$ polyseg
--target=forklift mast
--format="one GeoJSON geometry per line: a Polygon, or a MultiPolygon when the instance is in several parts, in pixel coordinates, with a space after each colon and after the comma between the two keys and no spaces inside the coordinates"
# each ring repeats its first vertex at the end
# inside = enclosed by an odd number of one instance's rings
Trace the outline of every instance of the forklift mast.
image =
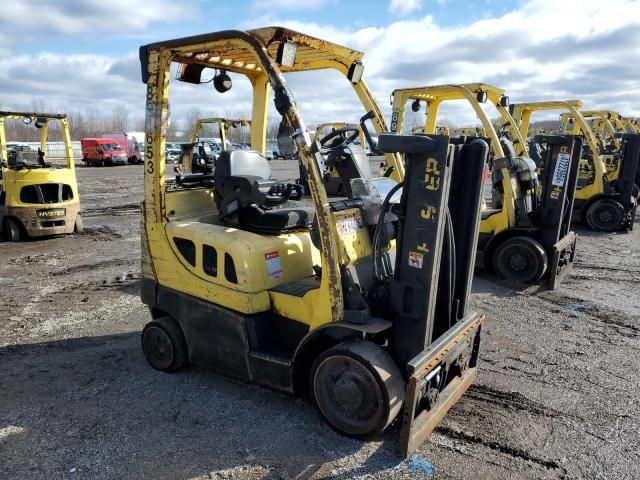
{"type": "Polygon", "coordinates": [[[405,367],[408,381],[400,443],[404,456],[413,450],[435,427],[440,420],[474,380],[480,339],[481,318],[475,313],[467,313],[467,307],[475,261],[482,189],[482,176],[489,150],[487,143],[480,139],[464,139],[459,145],[451,144],[448,135],[412,136],[382,134],[379,140],[379,148],[385,152],[404,153],[406,174],[399,206],[395,211],[399,220],[395,270],[389,284],[391,312],[394,318],[391,336],[391,347],[398,364],[405,367]]]}
{"type": "Polygon", "coordinates": [[[628,134],[622,134],[621,142],[619,176],[617,180],[619,193],[622,199],[627,199],[632,196],[638,196],[638,186],[640,186],[640,133],[636,133],[628,134]]]}
{"type": "Polygon", "coordinates": [[[539,205],[536,210],[537,220],[536,224],[540,229],[540,240],[543,245],[552,245],[570,232],[571,219],[579,167],[579,163],[582,153],[582,138],[571,135],[536,135],[533,141],[538,144],[543,144],[547,146],[542,163],[539,167],[539,179],[542,189],[542,194],[539,198],[539,205]]]}
{"type": "Polygon", "coordinates": [[[550,264],[549,282],[552,289],[569,274],[571,269],[562,267],[573,264],[575,253],[575,242],[576,236],[571,230],[571,226],[575,194],[579,172],[583,141],[581,137],[572,135],[538,135],[533,138],[533,144],[545,146],[543,155],[538,165],[541,190],[538,200],[539,204],[534,214],[537,218],[536,224],[539,229],[538,238],[541,245],[548,251],[553,253],[553,258],[550,264]]]}

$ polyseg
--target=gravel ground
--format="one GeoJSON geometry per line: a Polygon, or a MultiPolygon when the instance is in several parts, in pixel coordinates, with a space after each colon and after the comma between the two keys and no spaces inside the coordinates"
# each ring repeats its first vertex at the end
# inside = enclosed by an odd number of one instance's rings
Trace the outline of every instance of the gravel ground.
{"type": "MultiPolygon", "coordinates": [[[[437,478],[441,479],[640,478],[640,369],[640,233],[596,235],[579,229],[579,258],[573,274],[557,291],[512,290],[480,274],[474,279],[473,307],[487,316],[483,337],[479,378],[410,461],[401,462],[394,452],[394,429],[378,440],[365,443],[341,437],[328,428],[313,409],[303,401],[194,368],[171,376],[150,369],[140,350],[139,334],[150,315],[138,298],[139,266],[139,203],[142,197],[141,166],[77,169],[86,230],[84,235],[0,245],[0,479],[46,478],[261,479],[437,478]]],[[[292,163],[273,161],[276,170],[291,172],[292,163]]]]}

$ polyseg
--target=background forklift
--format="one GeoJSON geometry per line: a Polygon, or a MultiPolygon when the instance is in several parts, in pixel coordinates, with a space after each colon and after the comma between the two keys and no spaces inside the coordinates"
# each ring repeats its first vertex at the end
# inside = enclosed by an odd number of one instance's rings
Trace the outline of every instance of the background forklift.
{"type": "MultiPolygon", "coordinates": [[[[580,113],[590,126],[597,139],[600,150],[600,155],[606,167],[607,177],[610,182],[614,183],[621,175],[623,148],[624,144],[622,138],[624,134],[640,134],[631,123],[625,122],[623,117],[617,112],[607,110],[597,111],[588,111],[580,110],[580,113]]],[[[570,113],[565,112],[560,115],[560,128],[573,134],[580,134],[580,127],[570,113]]],[[[636,183],[635,193],[636,199],[640,194],[640,163],[636,168],[635,185],[636,183]]]]}
{"type": "Polygon", "coordinates": [[[578,133],[585,138],[585,147],[580,164],[580,172],[575,197],[573,218],[581,221],[594,230],[609,231],[632,229],[637,205],[635,181],[637,168],[640,157],[640,134],[626,134],[622,135],[618,172],[618,177],[613,181],[608,177],[606,166],[602,157],[599,144],[592,130],[580,112],[582,102],[575,100],[570,101],[552,101],[512,104],[510,109],[514,119],[517,123],[522,136],[526,136],[528,131],[532,114],[538,111],[559,110],[568,113],[574,120],[573,132],[578,133]]]}
{"type": "Polygon", "coordinates": [[[446,136],[429,137],[380,135],[380,148],[388,155],[404,154],[407,169],[403,185],[389,178],[353,179],[354,193],[346,199],[329,203],[319,168],[320,142],[312,142],[283,74],[304,69],[335,69],[356,87],[362,82],[361,53],[287,29],[273,27],[247,31],[225,31],[141,46],[142,78],[147,87],[145,190],[142,223],[142,301],[150,307],[154,319],[142,331],[142,347],[147,360],[156,369],[172,372],[190,363],[209,367],[220,373],[287,392],[308,395],[331,427],[344,434],[362,439],[377,435],[402,411],[401,452],[405,457],[426,437],[475,378],[482,318],[467,311],[478,225],[481,188],[480,176],[487,156],[487,145],[480,140],[452,146],[446,136]],[[199,173],[175,177],[175,182],[165,179],[164,147],[168,109],[168,87],[172,62],[182,64],[180,79],[199,84],[202,68],[227,67],[227,72],[246,75],[253,85],[252,150],[223,151],[212,174],[199,173]],[[304,167],[311,196],[309,203],[297,201],[294,186],[271,179],[270,167],[263,155],[269,94],[273,88],[276,111],[286,119],[304,167]]]}
{"type": "Polygon", "coordinates": [[[41,237],[62,234],[79,233],[83,230],[72,149],[67,118],[64,114],[0,111],[0,236],[6,241],[17,241],[25,237],[41,237]],[[19,121],[40,130],[40,147],[35,151],[25,145],[15,145],[8,150],[4,124],[8,121],[19,121]],[[47,157],[47,144],[50,122],[57,122],[61,131],[64,146],[63,157],[55,159],[47,157]]]}
{"type": "MultiPolygon", "coordinates": [[[[345,133],[349,133],[353,137],[348,143],[350,150],[351,158],[355,161],[348,167],[357,169],[354,175],[360,178],[369,178],[373,176],[366,151],[367,142],[362,128],[357,124],[342,122],[327,122],[317,126],[312,142],[320,141],[327,137],[330,141],[338,137],[345,139],[345,133]]],[[[352,187],[348,181],[344,183],[338,169],[342,170],[345,165],[344,163],[337,165],[330,160],[330,151],[326,150],[323,156],[320,168],[326,192],[330,196],[346,196],[352,187]]],[[[304,171],[301,165],[300,170],[300,183],[305,186],[305,191],[308,191],[304,171]]],[[[287,128],[284,134],[288,134],[287,128]]]]}
{"type": "Polygon", "coordinates": [[[187,174],[195,172],[212,172],[218,155],[224,150],[229,148],[231,144],[229,140],[229,132],[231,128],[250,128],[251,121],[246,119],[228,119],[220,117],[198,119],[192,130],[190,143],[181,144],[182,152],[177,166],[175,167],[175,171],[181,174],[187,174]],[[203,130],[211,125],[215,130],[211,133],[217,132],[220,137],[214,138],[207,138],[202,136],[203,130]]]}
{"type": "Polygon", "coordinates": [[[432,134],[437,124],[439,108],[443,102],[462,100],[469,103],[480,121],[492,154],[491,208],[483,208],[479,234],[477,265],[492,270],[505,279],[531,283],[547,278],[549,288],[554,288],[572,269],[575,254],[576,236],[570,229],[571,216],[581,142],[570,136],[540,136],[536,140],[546,148],[543,158],[546,173],[538,179],[535,164],[526,156],[516,155],[514,145],[523,145],[525,141],[508,112],[508,99],[502,89],[486,84],[474,84],[444,85],[394,90],[391,131],[402,131],[406,108],[410,101],[413,112],[420,111],[422,101],[428,105],[424,133],[432,134]],[[482,107],[487,101],[494,105],[505,124],[505,132],[497,132],[482,107]]]}

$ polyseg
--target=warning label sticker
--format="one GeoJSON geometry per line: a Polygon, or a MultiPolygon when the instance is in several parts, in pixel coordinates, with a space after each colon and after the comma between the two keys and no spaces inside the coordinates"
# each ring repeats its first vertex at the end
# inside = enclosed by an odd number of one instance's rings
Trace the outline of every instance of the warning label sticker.
{"type": "Polygon", "coordinates": [[[564,186],[566,177],[569,169],[570,157],[569,153],[559,153],[554,173],[552,179],[552,186],[562,187],[564,186]]]}
{"type": "Polygon", "coordinates": [[[278,251],[272,251],[264,254],[267,270],[268,275],[270,279],[277,279],[281,277],[283,273],[281,261],[278,251]]]}
{"type": "Polygon", "coordinates": [[[423,254],[418,252],[414,252],[412,250],[409,254],[408,265],[415,268],[421,269],[423,265],[423,254]]]}
{"type": "Polygon", "coordinates": [[[336,228],[339,236],[346,236],[357,232],[364,229],[364,223],[362,217],[358,214],[354,215],[345,217],[336,220],[336,228]]]}

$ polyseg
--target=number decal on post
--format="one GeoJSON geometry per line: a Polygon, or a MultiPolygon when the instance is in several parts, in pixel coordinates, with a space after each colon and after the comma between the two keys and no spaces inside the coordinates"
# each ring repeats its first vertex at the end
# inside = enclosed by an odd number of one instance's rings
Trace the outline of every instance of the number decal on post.
{"type": "Polygon", "coordinates": [[[557,159],[555,170],[552,179],[552,186],[562,187],[564,186],[567,174],[569,169],[570,157],[569,153],[559,153],[557,159]]]}

